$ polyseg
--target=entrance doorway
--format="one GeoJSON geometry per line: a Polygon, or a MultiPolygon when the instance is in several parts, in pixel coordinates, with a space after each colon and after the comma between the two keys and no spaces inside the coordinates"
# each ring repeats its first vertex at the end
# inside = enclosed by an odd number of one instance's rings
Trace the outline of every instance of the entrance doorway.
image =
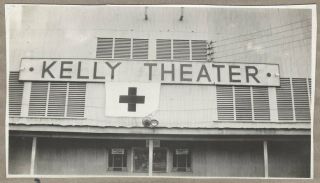
{"type": "MultiPolygon", "coordinates": [[[[146,173],[148,172],[149,162],[149,153],[148,148],[134,148],[133,153],[133,171],[136,172],[146,173]]],[[[168,171],[167,170],[167,149],[165,148],[154,148],[153,153],[153,172],[159,172],[159,173],[168,171]]]]}

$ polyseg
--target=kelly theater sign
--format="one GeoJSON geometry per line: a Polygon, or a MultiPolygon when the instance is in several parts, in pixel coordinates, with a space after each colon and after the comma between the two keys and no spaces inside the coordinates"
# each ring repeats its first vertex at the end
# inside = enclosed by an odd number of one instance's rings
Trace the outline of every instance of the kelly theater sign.
{"type": "Polygon", "coordinates": [[[83,59],[48,59],[29,58],[21,60],[20,73],[20,80],[31,81],[65,81],[88,82],[103,82],[107,81],[130,82],[159,82],[165,84],[194,84],[217,85],[249,85],[272,86],[279,86],[279,64],[233,63],[184,61],[143,61],[121,60],[83,59]]]}

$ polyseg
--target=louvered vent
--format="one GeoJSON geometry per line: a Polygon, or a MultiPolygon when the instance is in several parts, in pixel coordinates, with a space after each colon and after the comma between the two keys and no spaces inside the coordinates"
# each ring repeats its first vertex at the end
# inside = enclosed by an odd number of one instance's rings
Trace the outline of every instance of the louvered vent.
{"type": "Polygon", "coordinates": [[[28,115],[31,116],[45,116],[46,114],[47,97],[48,89],[48,82],[33,82],[31,88],[30,98],[28,115]]]}
{"type": "Polygon", "coordinates": [[[130,59],[131,51],[131,39],[129,38],[116,38],[115,40],[114,57],[115,58],[123,58],[130,59]]]}
{"type": "Polygon", "coordinates": [[[281,120],[293,120],[293,113],[292,94],[291,87],[290,78],[280,78],[280,87],[277,87],[276,89],[278,114],[278,119],[281,120]]]}
{"type": "Polygon", "coordinates": [[[252,87],[253,103],[254,115],[254,119],[257,120],[270,120],[270,112],[269,99],[268,88],[266,87],[252,87]]]}
{"type": "Polygon", "coordinates": [[[171,40],[165,39],[158,39],[156,43],[157,48],[156,49],[157,59],[165,59],[169,60],[173,59],[171,57],[171,40]]]}
{"type": "Polygon", "coordinates": [[[307,82],[306,78],[292,78],[292,86],[293,90],[294,102],[295,116],[296,120],[310,120],[310,109],[309,104],[308,89],[307,82]]]}
{"type": "Polygon", "coordinates": [[[308,83],[309,97],[309,98],[311,104],[312,96],[312,85],[311,78],[308,78],[308,83]]]}
{"type": "Polygon", "coordinates": [[[67,112],[67,117],[84,117],[85,105],[86,86],[86,83],[80,83],[73,82],[69,83],[69,90],[67,112]]]}
{"type": "Polygon", "coordinates": [[[22,100],[23,90],[24,86],[24,82],[20,82],[19,79],[19,72],[10,72],[9,77],[9,115],[11,116],[16,115],[14,116],[18,116],[21,114],[22,100]]]}
{"type": "Polygon", "coordinates": [[[234,87],[235,95],[235,102],[236,116],[236,120],[252,120],[252,109],[251,96],[251,92],[250,87],[244,86],[236,86],[234,87]]]}
{"type": "Polygon", "coordinates": [[[56,117],[63,117],[65,113],[65,109],[67,90],[67,83],[63,82],[51,82],[50,85],[49,99],[48,103],[48,107],[47,116],[51,117],[55,116],[56,117]]]}
{"type": "Polygon", "coordinates": [[[190,44],[189,40],[173,40],[173,59],[178,60],[190,60],[190,47],[189,42],[190,44]]]}
{"type": "Polygon", "coordinates": [[[191,41],[192,51],[192,60],[207,60],[207,42],[203,40],[193,40],[191,41]]]}
{"type": "Polygon", "coordinates": [[[97,41],[96,58],[112,58],[112,53],[113,49],[112,51],[113,45],[113,38],[98,38],[97,41]]]}
{"type": "Polygon", "coordinates": [[[234,108],[233,91],[233,87],[231,86],[218,86],[216,87],[217,97],[217,104],[218,120],[234,120],[234,108]]]}
{"type": "Polygon", "coordinates": [[[133,39],[133,54],[132,52],[133,56],[133,59],[148,59],[148,39],[133,39]]]}

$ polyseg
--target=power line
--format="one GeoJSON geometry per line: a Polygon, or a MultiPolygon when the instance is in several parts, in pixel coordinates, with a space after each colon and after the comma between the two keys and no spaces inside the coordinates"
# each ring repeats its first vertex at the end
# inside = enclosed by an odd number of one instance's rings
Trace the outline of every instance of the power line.
{"type": "Polygon", "coordinates": [[[246,51],[244,52],[240,52],[228,55],[217,57],[213,58],[214,60],[220,58],[228,57],[232,56],[246,53],[258,50],[265,49],[273,47],[281,46],[283,45],[292,43],[305,40],[312,38],[310,37],[306,38],[293,41],[283,43],[279,44],[270,45],[270,46],[257,49],[246,51]]]}
{"type": "MultiPolygon", "coordinates": [[[[309,33],[310,33],[309,31],[307,32],[305,32],[291,35],[275,39],[273,39],[261,42],[256,43],[254,44],[259,44],[259,45],[274,41],[279,41],[279,40],[288,38],[297,36],[302,35],[309,33]]],[[[216,54],[222,53],[229,52],[233,50],[237,50],[241,48],[245,48],[247,46],[241,46],[231,49],[229,49],[221,51],[215,51],[216,54]]]]}
{"type": "Polygon", "coordinates": [[[233,44],[231,45],[242,43],[240,42],[244,42],[256,39],[260,39],[262,38],[271,36],[279,34],[286,32],[292,31],[294,30],[298,30],[304,28],[312,26],[310,25],[312,24],[308,25],[292,29],[290,29],[274,33],[271,35],[266,35],[258,37],[252,38],[247,39],[239,41],[228,43],[215,46],[215,48],[221,47],[225,47],[225,46],[229,45],[233,44]]]}
{"type": "Polygon", "coordinates": [[[274,29],[276,29],[291,25],[296,24],[302,22],[306,22],[308,20],[312,20],[309,18],[305,19],[304,19],[297,21],[293,22],[279,26],[275,26],[268,28],[264,29],[254,32],[246,34],[242,34],[235,36],[234,36],[227,38],[219,40],[215,41],[217,42],[220,42],[233,39],[240,37],[246,36],[258,33],[269,30],[274,29]]]}

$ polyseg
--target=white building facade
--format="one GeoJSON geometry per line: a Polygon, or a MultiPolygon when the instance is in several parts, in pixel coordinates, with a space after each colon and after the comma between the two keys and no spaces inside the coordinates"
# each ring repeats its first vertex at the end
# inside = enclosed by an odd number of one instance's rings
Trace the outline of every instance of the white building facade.
{"type": "MultiPolygon", "coordinates": [[[[8,82],[9,148],[8,173],[12,175],[41,176],[52,175],[186,176],[227,177],[310,177],[312,85],[311,48],[311,9],[279,9],[273,8],[259,9],[203,7],[164,7],[74,6],[43,6],[18,5],[8,7],[7,38],[9,52],[8,59],[9,67],[8,82]],[[150,116],[159,122],[154,128],[143,125],[144,117],[116,116],[106,116],[107,95],[105,82],[109,82],[108,78],[129,82],[140,82],[139,78],[151,79],[150,70],[161,82],[158,107],[150,116]],[[120,67],[126,66],[126,70],[114,69],[115,73],[103,75],[101,62],[109,62],[113,66],[121,62],[120,67]],[[258,73],[265,73],[261,80],[254,78],[253,70],[242,72],[244,66],[255,66],[258,73]],[[218,83],[217,65],[221,65],[221,79],[226,83],[218,83]],[[52,67],[41,65],[55,62],[52,67]],[[271,65],[274,73],[266,72],[271,65]],[[42,78],[36,68],[42,68],[42,78]],[[276,78],[271,83],[266,80],[271,77],[276,78]],[[216,69],[214,75],[210,72],[212,68],[216,69]],[[38,67],[27,67],[31,63],[38,67]],[[159,64],[151,67],[148,63],[159,64]],[[129,74],[136,69],[135,75],[129,74]],[[30,75],[22,75],[27,71],[30,75]],[[65,68],[61,62],[66,62],[65,68]]],[[[144,104],[139,103],[133,106],[137,108],[144,104]]]]}

